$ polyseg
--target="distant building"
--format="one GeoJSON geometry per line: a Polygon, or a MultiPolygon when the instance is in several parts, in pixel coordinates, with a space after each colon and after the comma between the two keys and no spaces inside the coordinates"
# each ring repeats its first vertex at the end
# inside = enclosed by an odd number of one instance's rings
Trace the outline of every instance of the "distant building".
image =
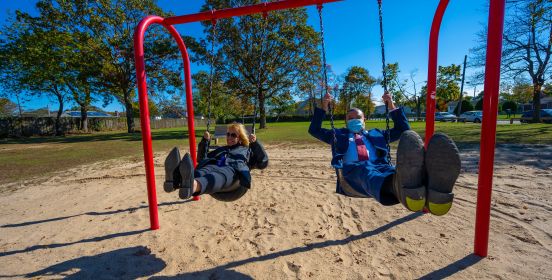
{"type": "MultiPolygon", "coordinates": [[[[92,111],[88,111],[87,113],[87,117],[90,118],[110,118],[114,117],[114,116],[107,113],[101,112],[92,111]]],[[[66,111],[60,116],[63,117],[80,118],[81,116],[81,112],[79,111],[66,111]]]]}
{"type": "MultiPolygon", "coordinates": [[[[385,105],[379,105],[375,107],[374,114],[385,114],[385,105]]],[[[402,106],[398,106],[396,107],[401,107],[404,113],[408,115],[413,113],[413,111],[410,107],[402,106]]]]}
{"type": "Polygon", "coordinates": [[[456,109],[458,102],[459,101],[452,101],[447,104],[447,112],[455,114],[454,110],[456,109]]]}
{"type": "MultiPolygon", "coordinates": [[[[541,109],[552,109],[552,96],[543,96],[540,101],[541,105],[541,109]]],[[[533,110],[533,104],[531,101],[530,103],[522,104],[521,106],[523,111],[533,110]]]]}
{"type": "Polygon", "coordinates": [[[292,114],[299,116],[307,116],[311,114],[311,100],[307,99],[307,100],[300,101],[296,103],[296,109],[294,113],[292,114]]]}

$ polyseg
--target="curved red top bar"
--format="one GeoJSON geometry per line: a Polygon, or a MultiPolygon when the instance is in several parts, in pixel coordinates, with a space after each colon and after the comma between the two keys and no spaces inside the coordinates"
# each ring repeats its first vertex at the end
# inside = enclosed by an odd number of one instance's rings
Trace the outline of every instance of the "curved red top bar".
{"type": "Polygon", "coordinates": [[[214,10],[193,14],[170,17],[165,19],[164,23],[170,25],[180,24],[201,21],[213,20],[217,19],[261,13],[265,13],[269,11],[282,10],[302,7],[312,5],[319,5],[326,3],[343,1],[345,0],[284,0],[282,1],[272,2],[242,7],[219,10],[214,10]]]}
{"type": "Polygon", "coordinates": [[[426,120],[425,143],[426,149],[430,139],[434,133],[434,121],[435,115],[436,93],[437,66],[438,41],[441,22],[449,2],[449,0],[441,0],[435,13],[430,32],[428,68],[428,74],[426,104],[426,120]]]}

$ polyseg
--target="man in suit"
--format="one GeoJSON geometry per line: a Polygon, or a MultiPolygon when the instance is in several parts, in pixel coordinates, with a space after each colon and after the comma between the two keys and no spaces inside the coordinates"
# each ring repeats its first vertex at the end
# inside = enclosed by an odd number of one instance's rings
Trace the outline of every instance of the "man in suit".
{"type": "Polygon", "coordinates": [[[454,196],[452,191],[460,170],[460,162],[458,149],[452,140],[444,134],[438,132],[431,138],[426,151],[422,140],[418,134],[411,130],[407,119],[401,108],[396,108],[390,95],[385,93],[383,99],[390,109],[389,115],[395,125],[388,132],[377,129],[365,130],[365,117],[361,110],[354,108],[348,111],[346,117],[347,127],[333,130],[321,128],[322,122],[329,107],[331,97],[328,93],[323,99],[321,108],[316,108],[309,129],[309,133],[319,140],[332,145],[332,164],[336,169],[338,176],[336,193],[354,197],[371,197],[384,205],[392,205],[400,202],[408,209],[412,211],[420,211],[426,208],[435,215],[444,215],[450,210],[454,196]],[[397,166],[392,166],[387,157],[388,151],[385,138],[389,136],[390,143],[400,139],[397,151],[397,166]]]}

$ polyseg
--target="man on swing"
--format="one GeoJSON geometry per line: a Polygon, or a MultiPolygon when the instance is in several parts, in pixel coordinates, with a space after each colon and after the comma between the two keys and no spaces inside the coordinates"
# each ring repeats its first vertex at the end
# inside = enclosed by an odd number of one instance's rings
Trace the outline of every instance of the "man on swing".
{"type": "Polygon", "coordinates": [[[322,108],[316,108],[309,129],[309,133],[316,138],[332,146],[332,164],[337,170],[341,170],[344,182],[338,179],[336,192],[344,195],[358,197],[372,197],[383,205],[393,205],[400,202],[408,209],[412,211],[420,211],[426,208],[434,215],[445,215],[451,207],[454,196],[452,191],[460,172],[461,164],[457,147],[447,135],[437,132],[430,140],[426,151],[422,140],[418,134],[411,130],[407,119],[401,108],[396,108],[389,93],[384,93],[383,98],[389,109],[389,116],[393,121],[394,127],[387,131],[376,129],[365,130],[365,118],[363,112],[357,108],[353,108],[348,111],[346,117],[346,128],[332,130],[322,128],[322,123],[331,101],[331,96],[327,93],[322,100],[322,108]],[[392,166],[387,157],[389,151],[386,144],[387,135],[391,142],[399,140],[397,155],[396,166],[392,166]]]}

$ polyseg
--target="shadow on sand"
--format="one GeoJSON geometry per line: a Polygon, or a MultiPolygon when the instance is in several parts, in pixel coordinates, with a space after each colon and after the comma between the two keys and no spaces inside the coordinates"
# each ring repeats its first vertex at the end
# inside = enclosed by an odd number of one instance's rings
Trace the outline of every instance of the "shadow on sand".
{"type": "Polygon", "coordinates": [[[35,277],[41,278],[45,277],[49,278],[80,279],[134,279],[153,275],[161,271],[166,267],[166,263],[162,260],[156,257],[147,247],[141,246],[120,249],[92,256],[81,257],[56,264],[41,270],[27,274],[19,275],[0,275],[0,277],[20,278],[24,277],[28,278],[35,277]]]}
{"type": "Polygon", "coordinates": [[[139,230],[110,234],[102,236],[83,239],[78,241],[62,243],[57,243],[41,245],[35,245],[24,249],[2,252],[0,252],[0,257],[2,257],[16,254],[30,252],[42,249],[49,249],[63,247],[81,243],[97,242],[114,238],[128,236],[138,234],[149,231],[149,229],[142,229],[144,230],[139,230]]]}
{"type": "Polygon", "coordinates": [[[439,279],[443,279],[453,275],[458,272],[463,270],[477,263],[483,259],[480,257],[473,254],[470,254],[461,259],[454,262],[442,268],[427,274],[419,278],[421,280],[439,279]]]}
{"type": "MultiPolygon", "coordinates": [[[[85,239],[79,241],[63,243],[58,243],[42,245],[36,245],[23,249],[10,251],[0,252],[0,257],[39,250],[42,249],[63,247],[75,244],[81,243],[96,242],[118,237],[128,236],[145,232],[150,229],[142,229],[144,230],[139,230],[112,234],[85,239]]],[[[19,227],[49,222],[62,220],[84,215],[98,216],[103,215],[111,215],[126,212],[131,213],[139,209],[148,208],[147,205],[137,207],[101,212],[89,212],[81,214],[42,220],[26,222],[18,224],[10,224],[1,226],[4,228],[19,227]]],[[[159,204],[159,206],[164,206],[180,204],[191,202],[192,200],[168,202],[159,204]]]]}
{"type": "MultiPolygon", "coordinates": [[[[140,209],[148,208],[147,204],[139,207],[133,207],[126,209],[121,209],[102,212],[88,212],[80,214],[66,216],[48,219],[42,220],[32,221],[15,224],[8,224],[0,226],[0,227],[5,228],[20,227],[50,222],[62,220],[85,215],[94,216],[110,215],[115,214],[126,212],[132,213],[140,209]]],[[[193,200],[179,200],[181,201],[166,202],[158,204],[159,207],[182,204],[187,203],[193,200]]]]}
{"type": "Polygon", "coordinates": [[[415,219],[423,215],[420,211],[416,213],[413,213],[370,231],[365,232],[357,235],[353,235],[341,240],[331,240],[307,245],[269,254],[262,256],[253,257],[246,259],[232,262],[206,270],[193,272],[172,276],[164,276],[152,277],[151,279],[161,280],[168,279],[237,279],[254,279],[251,277],[232,270],[232,269],[246,264],[274,259],[285,256],[306,252],[313,250],[334,246],[338,246],[345,245],[351,242],[377,235],[399,225],[415,219]]]}

